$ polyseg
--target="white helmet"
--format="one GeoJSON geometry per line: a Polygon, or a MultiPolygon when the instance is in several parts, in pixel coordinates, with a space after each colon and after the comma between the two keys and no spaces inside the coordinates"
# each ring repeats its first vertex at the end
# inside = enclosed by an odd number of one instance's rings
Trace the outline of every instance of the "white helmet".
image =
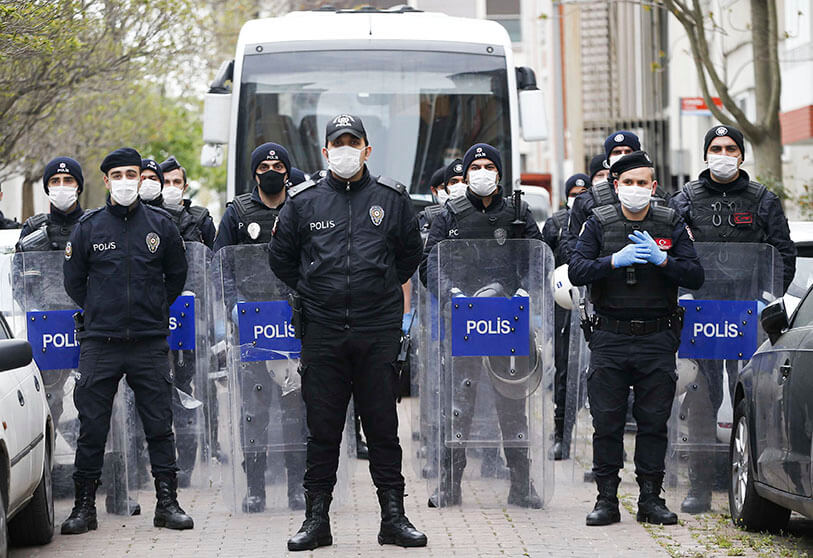
{"type": "Polygon", "coordinates": [[[568,276],[568,265],[564,264],[556,268],[553,275],[553,286],[555,303],[567,310],[572,310],[573,304],[572,292],[573,288],[568,276]]]}

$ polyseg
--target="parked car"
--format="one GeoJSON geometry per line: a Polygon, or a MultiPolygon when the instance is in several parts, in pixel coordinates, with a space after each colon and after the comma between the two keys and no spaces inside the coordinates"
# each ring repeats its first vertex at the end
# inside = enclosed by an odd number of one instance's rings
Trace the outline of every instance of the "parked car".
{"type": "Polygon", "coordinates": [[[541,231],[545,222],[550,216],[552,212],[549,192],[544,188],[537,186],[520,185],[519,188],[523,193],[522,200],[528,203],[535,221],[541,231]]]}
{"type": "Polygon", "coordinates": [[[51,416],[40,372],[33,360],[31,346],[27,341],[14,339],[5,319],[0,315],[0,425],[0,534],[0,557],[6,557],[8,543],[25,546],[46,544],[51,541],[54,530],[54,515],[51,476],[54,434],[51,416]]]}
{"type": "Polygon", "coordinates": [[[789,223],[791,237],[797,249],[796,272],[794,278],[785,295],[785,303],[788,314],[792,314],[801,299],[813,283],[813,222],[794,221],[789,223]]]}
{"type": "Polygon", "coordinates": [[[813,428],[813,296],[809,287],[792,315],[788,316],[785,299],[777,299],[763,310],[760,319],[763,328],[769,337],[760,347],[738,376],[734,398],[734,428],[729,451],[730,474],[729,493],[730,513],[735,524],[750,530],[779,530],[786,527],[791,509],[813,518],[813,477],[811,432],[813,428]]]}

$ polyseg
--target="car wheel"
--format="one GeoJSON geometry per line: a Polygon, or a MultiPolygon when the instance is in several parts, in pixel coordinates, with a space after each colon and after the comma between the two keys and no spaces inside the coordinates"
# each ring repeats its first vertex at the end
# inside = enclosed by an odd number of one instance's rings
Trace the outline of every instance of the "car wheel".
{"type": "Polygon", "coordinates": [[[751,531],[778,531],[786,528],[790,514],[789,510],[762,497],[756,492],[754,461],[750,439],[751,435],[746,414],[746,402],[742,399],[737,405],[734,415],[733,431],[730,444],[729,456],[730,461],[729,506],[733,524],[751,531]]]}
{"type": "Polygon", "coordinates": [[[52,540],[54,531],[54,514],[52,480],[51,475],[52,469],[51,446],[47,436],[45,441],[45,456],[43,466],[43,471],[40,482],[35,491],[32,499],[9,523],[9,538],[14,545],[24,546],[41,545],[47,544],[52,540]]]}

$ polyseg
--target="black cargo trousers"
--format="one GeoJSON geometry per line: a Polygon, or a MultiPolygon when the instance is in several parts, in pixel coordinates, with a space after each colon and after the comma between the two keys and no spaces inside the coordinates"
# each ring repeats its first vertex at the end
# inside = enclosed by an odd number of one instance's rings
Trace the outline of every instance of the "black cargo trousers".
{"type": "Polygon", "coordinates": [[[86,339],[81,342],[78,375],[74,392],[74,401],[79,415],[80,429],[75,460],[74,479],[96,480],[101,477],[105,446],[110,426],[114,398],[121,378],[126,374],[127,382],[134,393],[136,406],[146,435],[153,477],[174,476],[177,471],[172,409],[173,372],[170,368],[167,337],[149,337],[131,340],[103,339],[86,339]]]}
{"type": "Polygon", "coordinates": [[[347,407],[352,394],[367,440],[372,480],[378,489],[404,489],[404,479],[401,473],[402,451],[398,437],[398,422],[396,406],[399,370],[396,361],[400,347],[400,327],[372,329],[336,326],[332,327],[307,322],[302,342],[301,364],[302,392],[306,407],[308,436],[304,489],[310,492],[332,492],[336,479],[342,435],[346,420],[347,407]]]}

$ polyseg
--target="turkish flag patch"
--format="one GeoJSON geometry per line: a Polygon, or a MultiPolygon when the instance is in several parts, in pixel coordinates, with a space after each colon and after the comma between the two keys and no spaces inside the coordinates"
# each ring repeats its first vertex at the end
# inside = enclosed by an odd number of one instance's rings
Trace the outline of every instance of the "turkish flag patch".
{"type": "Polygon", "coordinates": [[[753,223],[753,213],[749,212],[736,212],[732,214],[733,223],[736,225],[744,225],[753,223]]]}
{"type": "Polygon", "coordinates": [[[655,242],[662,251],[669,251],[672,247],[672,238],[654,238],[655,242]]]}

